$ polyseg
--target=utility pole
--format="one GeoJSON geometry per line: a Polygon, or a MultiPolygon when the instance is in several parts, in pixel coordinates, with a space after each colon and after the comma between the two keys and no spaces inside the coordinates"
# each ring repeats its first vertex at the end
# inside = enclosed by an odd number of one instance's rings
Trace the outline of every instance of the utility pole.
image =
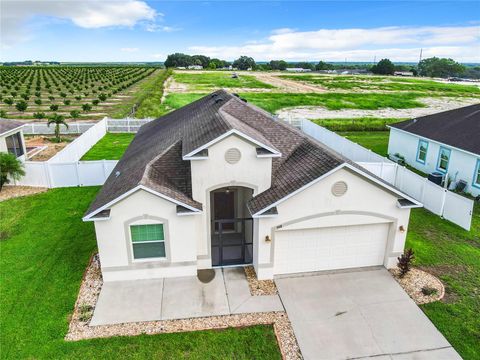
{"type": "Polygon", "coordinates": [[[419,62],[421,62],[422,58],[423,48],[421,48],[419,58],[419,62]]]}
{"type": "Polygon", "coordinates": [[[373,65],[377,64],[376,63],[376,55],[374,56],[373,65]]]}

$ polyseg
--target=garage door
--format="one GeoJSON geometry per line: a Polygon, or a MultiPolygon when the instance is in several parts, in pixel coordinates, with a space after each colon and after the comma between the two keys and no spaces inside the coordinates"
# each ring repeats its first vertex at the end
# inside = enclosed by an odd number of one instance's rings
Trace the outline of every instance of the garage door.
{"type": "Polygon", "coordinates": [[[280,274],[337,269],[381,265],[383,264],[388,235],[389,224],[374,224],[336,227],[277,231],[275,235],[274,262],[275,273],[280,274]]]}

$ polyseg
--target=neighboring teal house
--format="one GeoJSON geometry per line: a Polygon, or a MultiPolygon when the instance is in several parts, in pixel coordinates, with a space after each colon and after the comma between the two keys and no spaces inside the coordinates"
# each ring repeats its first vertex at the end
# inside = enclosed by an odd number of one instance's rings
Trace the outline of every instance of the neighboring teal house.
{"type": "Polygon", "coordinates": [[[428,174],[435,172],[442,174],[444,179],[448,176],[451,189],[458,186],[464,187],[464,191],[476,196],[480,195],[480,104],[473,105],[405,121],[390,125],[390,134],[388,150],[389,155],[401,155],[407,164],[419,170],[428,174]]]}

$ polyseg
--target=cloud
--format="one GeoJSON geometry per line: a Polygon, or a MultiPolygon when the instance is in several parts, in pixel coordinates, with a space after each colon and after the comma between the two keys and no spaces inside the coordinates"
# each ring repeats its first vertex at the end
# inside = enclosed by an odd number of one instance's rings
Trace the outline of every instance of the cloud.
{"type": "Polygon", "coordinates": [[[153,22],[159,17],[163,16],[163,14],[158,13],[144,1],[136,0],[119,0],[105,1],[83,0],[2,0],[1,22],[2,44],[8,46],[29,39],[30,35],[29,28],[29,21],[37,17],[50,17],[70,21],[77,26],[88,29],[117,26],[130,27],[142,22],[153,22]]]}
{"type": "Polygon", "coordinates": [[[125,52],[126,52],[130,53],[139,51],[139,48],[135,48],[125,47],[123,48],[121,48],[120,51],[125,52]]]}
{"type": "Polygon", "coordinates": [[[172,32],[179,31],[182,29],[178,28],[169,26],[165,26],[154,23],[151,23],[146,25],[145,29],[150,32],[172,32]]]}
{"type": "Polygon", "coordinates": [[[156,54],[152,54],[151,57],[157,59],[164,59],[166,58],[165,54],[157,53],[156,54]]]}
{"type": "Polygon", "coordinates": [[[297,31],[286,28],[274,30],[266,40],[256,42],[252,41],[238,46],[194,46],[187,49],[192,53],[200,53],[214,57],[232,59],[241,55],[248,55],[260,60],[276,59],[297,60],[311,60],[322,59],[332,61],[342,61],[346,58],[351,61],[371,61],[375,55],[377,58],[388,57],[397,61],[417,61],[420,49],[424,48],[424,55],[433,56],[452,57],[459,61],[480,61],[480,32],[478,26],[460,26],[456,27],[387,27],[367,29],[363,28],[339,29],[323,29],[312,31],[297,31]]]}

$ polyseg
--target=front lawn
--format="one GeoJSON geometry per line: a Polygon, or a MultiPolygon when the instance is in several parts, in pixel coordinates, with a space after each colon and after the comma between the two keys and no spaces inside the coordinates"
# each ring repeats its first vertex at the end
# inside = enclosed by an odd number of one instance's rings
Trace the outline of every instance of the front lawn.
{"type": "Polygon", "coordinates": [[[82,161],[89,160],[119,160],[122,156],[126,149],[133,139],[135,135],[131,133],[107,133],[104,137],[97,142],[81,159],[82,161]]]}
{"type": "Polygon", "coordinates": [[[421,308],[440,331],[461,355],[466,360],[480,359],[480,204],[476,204],[473,215],[471,231],[469,232],[450,222],[442,219],[424,209],[416,209],[412,210],[406,246],[414,249],[416,258],[415,264],[437,276],[443,281],[446,287],[446,295],[443,301],[422,305],[421,308]]]}
{"type": "Polygon", "coordinates": [[[326,118],[316,119],[310,120],[313,122],[332,131],[387,131],[387,125],[399,122],[407,119],[399,118],[387,118],[365,117],[358,117],[356,118],[326,118]]]}
{"type": "Polygon", "coordinates": [[[96,246],[93,223],[82,223],[81,217],[98,190],[96,187],[54,189],[42,194],[0,202],[0,272],[1,276],[0,291],[0,341],[1,345],[0,358],[5,359],[202,359],[281,359],[274,332],[272,326],[257,326],[245,328],[172,334],[144,335],[133,337],[118,337],[72,342],[63,341],[68,327],[68,319],[73,309],[84,270],[96,246]]]}
{"type": "Polygon", "coordinates": [[[232,72],[212,72],[208,73],[194,72],[188,73],[174,73],[173,77],[176,82],[186,84],[188,85],[190,90],[201,90],[199,91],[207,90],[212,91],[221,88],[244,88],[267,89],[272,89],[274,86],[262,82],[256,79],[256,77],[252,75],[245,75],[241,74],[236,78],[232,78],[232,72]]]}

